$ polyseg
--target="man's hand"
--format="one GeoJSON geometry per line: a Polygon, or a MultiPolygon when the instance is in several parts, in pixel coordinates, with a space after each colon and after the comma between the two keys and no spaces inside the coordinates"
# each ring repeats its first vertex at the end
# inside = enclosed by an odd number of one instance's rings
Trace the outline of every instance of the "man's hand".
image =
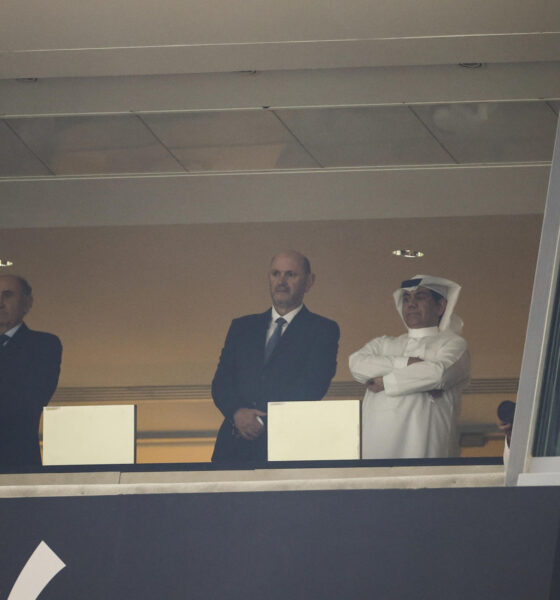
{"type": "Polygon", "coordinates": [[[264,432],[264,427],[257,419],[257,417],[266,416],[266,413],[256,409],[244,408],[239,408],[234,414],[233,418],[234,424],[239,436],[249,441],[257,439],[264,432]]]}
{"type": "Polygon", "coordinates": [[[369,390],[374,393],[377,393],[383,391],[384,389],[383,377],[381,375],[380,377],[376,377],[367,381],[366,385],[369,390]]]}

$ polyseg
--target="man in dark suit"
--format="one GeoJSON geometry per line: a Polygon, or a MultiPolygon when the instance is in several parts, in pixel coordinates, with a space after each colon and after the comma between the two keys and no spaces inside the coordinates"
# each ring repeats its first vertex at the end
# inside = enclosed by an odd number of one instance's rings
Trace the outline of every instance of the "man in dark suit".
{"type": "Polygon", "coordinates": [[[12,275],[0,275],[0,467],[29,466],[41,466],[41,460],[38,437],[38,431],[42,408],[46,406],[57,386],[60,369],[62,347],[58,338],[52,334],[30,330],[23,322],[23,318],[33,304],[32,289],[24,278],[12,275]]]}
{"type": "Polygon", "coordinates": [[[296,251],[286,251],[275,256],[272,260],[269,275],[269,285],[273,306],[266,313],[245,316],[232,321],[212,384],[213,400],[225,418],[218,433],[212,460],[221,463],[258,463],[266,460],[267,452],[266,425],[267,402],[319,400],[324,396],[335,373],[339,334],[337,323],[309,311],[303,304],[303,297],[315,281],[308,259],[296,251]]]}

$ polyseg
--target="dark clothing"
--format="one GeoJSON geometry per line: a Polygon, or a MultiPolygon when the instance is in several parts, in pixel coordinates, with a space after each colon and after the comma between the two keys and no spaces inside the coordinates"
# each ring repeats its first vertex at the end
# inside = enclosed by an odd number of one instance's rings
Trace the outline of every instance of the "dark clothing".
{"type": "Polygon", "coordinates": [[[339,334],[338,323],[311,312],[304,306],[286,329],[268,361],[264,365],[264,353],[266,337],[271,317],[271,311],[239,318],[232,321],[212,384],[212,394],[215,403],[225,418],[217,437],[212,460],[216,462],[240,463],[266,461],[266,432],[254,441],[248,441],[235,436],[233,428],[233,416],[238,408],[256,408],[266,412],[268,402],[318,400],[324,396],[335,373],[339,334]]]}
{"type": "Polygon", "coordinates": [[[0,349],[0,466],[41,466],[41,461],[38,434],[39,423],[43,407],[47,405],[57,386],[60,369],[62,346],[60,340],[54,335],[29,329],[23,323],[9,342],[0,349]]]}

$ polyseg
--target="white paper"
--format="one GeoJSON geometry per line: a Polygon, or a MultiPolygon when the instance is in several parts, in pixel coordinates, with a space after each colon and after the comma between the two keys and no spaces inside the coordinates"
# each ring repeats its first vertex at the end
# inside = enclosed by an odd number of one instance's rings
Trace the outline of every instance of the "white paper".
{"type": "Polygon", "coordinates": [[[336,401],[306,401],[269,403],[267,411],[268,427],[268,461],[330,460],[352,460],[360,458],[360,400],[338,400],[336,401]]]}
{"type": "Polygon", "coordinates": [[[101,406],[82,406],[46,407],[43,411],[43,465],[127,464],[133,464],[135,459],[135,405],[103,405],[101,406]]]}

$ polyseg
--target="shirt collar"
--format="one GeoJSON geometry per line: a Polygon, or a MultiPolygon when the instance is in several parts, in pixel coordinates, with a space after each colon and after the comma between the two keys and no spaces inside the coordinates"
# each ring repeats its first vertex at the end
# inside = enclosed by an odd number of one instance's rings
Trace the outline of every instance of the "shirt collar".
{"type": "Polygon", "coordinates": [[[272,322],[275,322],[278,318],[283,317],[286,321],[287,325],[289,325],[296,315],[300,312],[303,307],[303,303],[300,306],[296,308],[284,315],[280,315],[276,310],[274,306],[272,306],[271,316],[272,322]]]}
{"type": "Polygon", "coordinates": [[[4,333],[4,335],[6,335],[11,338],[11,336],[12,338],[22,325],[23,324],[22,322],[17,325],[4,333]]]}
{"type": "Polygon", "coordinates": [[[437,335],[439,332],[439,326],[431,326],[433,327],[419,328],[409,328],[408,331],[409,336],[413,338],[420,338],[437,335]]]}

